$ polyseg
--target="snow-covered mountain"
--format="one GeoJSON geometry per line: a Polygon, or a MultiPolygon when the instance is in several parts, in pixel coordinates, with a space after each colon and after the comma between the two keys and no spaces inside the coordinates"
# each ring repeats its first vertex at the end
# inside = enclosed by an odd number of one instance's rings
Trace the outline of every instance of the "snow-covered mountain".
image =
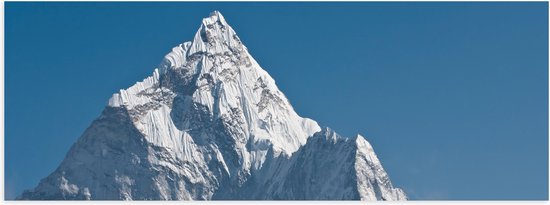
{"type": "Polygon", "coordinates": [[[320,128],[316,122],[298,115],[268,73],[262,69],[249,53],[239,38],[220,13],[216,11],[203,21],[193,40],[174,47],[151,76],[136,84],[113,95],[99,118],[95,120],[72,147],[59,167],[50,175],[42,180],[37,187],[22,194],[19,199],[153,200],[270,199],[344,199],[367,200],[406,200],[405,192],[393,186],[369,143],[361,136],[350,138],[341,137],[327,128],[320,128]]]}

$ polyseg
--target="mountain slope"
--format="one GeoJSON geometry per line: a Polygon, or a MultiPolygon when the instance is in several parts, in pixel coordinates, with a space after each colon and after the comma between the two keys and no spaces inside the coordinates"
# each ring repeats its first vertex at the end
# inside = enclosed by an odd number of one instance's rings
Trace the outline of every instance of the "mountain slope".
{"type": "MultiPolygon", "coordinates": [[[[161,199],[165,200],[252,199],[376,199],[396,200],[406,198],[401,191],[394,189],[368,143],[348,143],[345,149],[323,150],[318,147],[333,146],[330,141],[311,141],[324,133],[316,122],[298,115],[268,73],[262,69],[249,53],[236,34],[219,12],[213,12],[209,17],[204,19],[193,40],[174,47],[151,76],[129,88],[114,94],[100,117],[90,126],[73,146],[57,170],[41,181],[35,189],[22,194],[21,199],[121,199],[130,200],[161,199]],[[269,184],[290,183],[289,178],[299,171],[314,180],[322,181],[321,177],[340,175],[346,179],[346,184],[323,185],[324,192],[320,196],[314,186],[292,186],[291,193],[278,193],[289,187],[269,184]],[[315,157],[323,157],[322,153],[333,156],[333,160],[345,162],[347,166],[332,170],[330,163],[324,163],[315,157]],[[303,172],[305,166],[314,171],[320,166],[325,167],[329,172],[322,174],[303,172]],[[273,191],[253,193],[249,190],[259,190],[268,184],[273,191]],[[330,195],[330,191],[339,190],[344,185],[346,193],[330,195]],[[278,178],[281,182],[266,182],[267,178],[278,178]],[[278,171],[272,166],[287,167],[278,171]],[[320,150],[312,153],[303,150],[320,150]]],[[[345,144],[349,139],[338,137],[337,141],[345,144]]]]}

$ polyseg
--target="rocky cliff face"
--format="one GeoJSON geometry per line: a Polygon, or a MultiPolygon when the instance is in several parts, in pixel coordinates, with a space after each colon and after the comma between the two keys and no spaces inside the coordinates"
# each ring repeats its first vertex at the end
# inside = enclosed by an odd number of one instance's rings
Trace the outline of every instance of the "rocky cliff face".
{"type": "Polygon", "coordinates": [[[249,53],[236,34],[219,12],[213,12],[209,17],[204,19],[193,40],[174,47],[151,76],[129,88],[114,94],[100,117],[96,119],[73,146],[57,170],[41,181],[37,187],[22,194],[19,199],[145,200],[149,199],[170,200],[256,199],[326,199],[405,200],[406,196],[401,190],[393,187],[370,145],[363,137],[345,138],[326,128],[322,130],[316,122],[298,115],[268,73],[262,69],[249,53]]]}

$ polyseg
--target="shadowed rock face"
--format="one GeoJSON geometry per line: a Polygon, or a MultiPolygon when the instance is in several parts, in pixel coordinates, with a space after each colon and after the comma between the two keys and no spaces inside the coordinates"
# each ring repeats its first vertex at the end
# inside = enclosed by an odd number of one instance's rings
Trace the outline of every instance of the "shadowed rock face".
{"type": "Polygon", "coordinates": [[[315,121],[298,115],[268,73],[263,70],[248,52],[234,31],[219,12],[213,12],[209,17],[204,19],[193,40],[174,47],[151,76],[132,86],[113,95],[100,117],[93,122],[71,149],[57,170],[42,180],[36,188],[24,192],[18,199],[121,200],[200,200],[223,199],[290,199],[405,200],[406,196],[400,189],[394,188],[368,142],[361,136],[345,138],[328,129],[321,130],[315,121]]]}

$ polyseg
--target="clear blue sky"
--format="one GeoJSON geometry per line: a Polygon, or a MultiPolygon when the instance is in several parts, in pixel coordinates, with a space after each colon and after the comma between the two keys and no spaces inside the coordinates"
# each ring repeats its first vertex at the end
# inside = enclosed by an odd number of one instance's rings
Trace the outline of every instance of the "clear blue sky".
{"type": "Polygon", "coordinates": [[[202,18],[214,10],[221,11],[262,67],[270,73],[300,115],[311,118],[343,135],[364,134],[372,144],[395,185],[403,187],[411,199],[548,199],[548,6],[547,2],[529,3],[15,3],[7,2],[5,9],[5,188],[8,200],[34,186],[57,167],[71,146],[103,109],[112,93],[127,87],[149,75],[173,46],[193,38],[202,18]]]}

